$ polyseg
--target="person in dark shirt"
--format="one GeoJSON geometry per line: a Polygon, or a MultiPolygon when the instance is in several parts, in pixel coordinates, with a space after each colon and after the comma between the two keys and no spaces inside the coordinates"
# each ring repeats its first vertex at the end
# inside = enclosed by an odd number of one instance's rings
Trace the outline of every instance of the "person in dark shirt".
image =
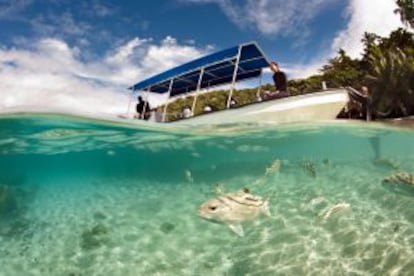
{"type": "Polygon", "coordinates": [[[136,110],[138,119],[143,119],[148,120],[150,116],[150,112],[151,110],[148,102],[143,100],[141,96],[138,96],[138,102],[136,106],[136,110]],[[144,112],[145,109],[145,114],[144,112]]]}
{"type": "Polygon", "coordinates": [[[267,100],[280,98],[290,96],[290,94],[287,87],[287,79],[286,74],[282,71],[280,69],[277,63],[273,61],[269,64],[270,68],[273,73],[273,79],[275,87],[275,91],[269,91],[265,92],[264,97],[267,100]]]}

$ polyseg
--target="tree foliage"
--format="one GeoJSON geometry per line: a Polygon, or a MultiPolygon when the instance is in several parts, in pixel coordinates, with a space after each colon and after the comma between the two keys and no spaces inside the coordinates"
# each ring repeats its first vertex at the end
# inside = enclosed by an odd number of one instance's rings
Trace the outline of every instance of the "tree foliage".
{"type": "Polygon", "coordinates": [[[361,65],[360,60],[350,58],[343,49],[340,49],[336,58],[330,59],[327,65],[323,66],[321,71],[323,74],[323,80],[326,81],[329,87],[342,87],[356,85],[360,84],[363,78],[363,73],[361,70],[361,65]]]}
{"type": "Polygon", "coordinates": [[[414,29],[414,0],[397,0],[396,3],[398,7],[394,12],[400,15],[401,21],[410,26],[414,29]]]}
{"type": "Polygon", "coordinates": [[[361,63],[368,65],[364,67],[365,80],[367,85],[371,91],[372,97],[372,106],[375,112],[378,117],[388,117],[405,116],[414,114],[414,99],[413,95],[414,87],[414,38],[412,33],[400,28],[389,35],[391,36],[383,38],[376,36],[374,40],[365,41],[365,52],[361,63]]]}
{"type": "Polygon", "coordinates": [[[405,51],[400,48],[392,48],[385,50],[378,47],[370,53],[369,58],[373,67],[371,72],[366,77],[367,81],[372,93],[372,103],[378,116],[387,117],[406,116],[414,113],[414,60],[412,51],[405,51]]]}

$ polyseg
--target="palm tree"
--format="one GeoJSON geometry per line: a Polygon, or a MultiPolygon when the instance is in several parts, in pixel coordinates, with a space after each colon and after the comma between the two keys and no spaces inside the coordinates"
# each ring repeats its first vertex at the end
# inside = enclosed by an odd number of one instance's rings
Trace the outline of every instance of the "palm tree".
{"type": "Polygon", "coordinates": [[[398,6],[398,8],[393,12],[400,14],[401,20],[403,22],[407,25],[412,26],[410,27],[414,28],[414,0],[397,0],[396,3],[398,6]]]}
{"type": "Polygon", "coordinates": [[[397,48],[397,47],[405,51],[405,50],[410,48],[413,49],[414,47],[414,37],[413,33],[410,32],[405,29],[401,28],[398,28],[398,29],[392,32],[391,33],[389,37],[381,38],[379,38],[379,43],[378,45],[383,49],[388,49],[397,48]]]}
{"type": "Polygon", "coordinates": [[[328,85],[331,87],[336,87],[351,86],[355,85],[359,83],[362,75],[360,71],[360,64],[359,60],[350,58],[343,49],[339,49],[337,57],[330,59],[327,65],[323,66],[321,70],[320,70],[323,75],[323,80],[327,81],[328,85]]]}
{"type": "Polygon", "coordinates": [[[375,47],[369,55],[369,61],[371,65],[372,71],[367,77],[367,81],[369,85],[372,95],[372,103],[374,111],[381,117],[400,116],[406,116],[413,112],[414,108],[414,88],[412,78],[414,78],[414,62],[413,53],[407,52],[398,48],[383,50],[379,47],[375,47]]]}

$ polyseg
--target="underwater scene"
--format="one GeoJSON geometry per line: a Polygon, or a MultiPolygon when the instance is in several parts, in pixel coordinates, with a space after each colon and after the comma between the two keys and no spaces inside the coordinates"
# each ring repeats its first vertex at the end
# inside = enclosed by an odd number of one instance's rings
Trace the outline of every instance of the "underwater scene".
{"type": "Polygon", "coordinates": [[[414,275],[414,130],[375,124],[341,122],[286,125],[278,126],[249,124],[195,127],[177,126],[170,124],[138,124],[133,122],[109,121],[51,114],[0,115],[0,275],[62,275],[69,276],[92,275],[414,275]]]}

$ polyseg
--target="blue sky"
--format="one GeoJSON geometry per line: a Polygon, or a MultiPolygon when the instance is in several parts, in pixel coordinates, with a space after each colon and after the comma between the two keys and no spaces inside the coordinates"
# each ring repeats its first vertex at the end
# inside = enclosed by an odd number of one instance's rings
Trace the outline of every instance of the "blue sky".
{"type": "MultiPolygon", "coordinates": [[[[315,1],[310,1],[305,11],[296,10],[298,18],[291,17],[284,20],[270,20],[270,26],[259,26],[256,18],[254,21],[244,20],[237,21],[219,1],[169,0],[143,1],[68,1],[45,0],[40,1],[22,0],[18,1],[6,1],[0,6],[8,12],[0,13],[2,33],[1,44],[9,46],[25,44],[29,40],[50,37],[64,40],[71,46],[77,46],[88,52],[83,58],[98,58],[106,52],[136,37],[151,38],[155,41],[160,41],[169,35],[181,43],[188,43],[201,48],[211,45],[218,49],[229,47],[243,42],[256,40],[270,57],[286,62],[306,62],[314,57],[314,54],[326,50],[339,30],[346,27],[346,1],[338,0],[315,1]],[[309,12],[314,16],[304,19],[309,12]]],[[[284,17],[283,7],[279,7],[286,1],[276,1],[268,6],[275,11],[274,17],[284,17]]],[[[248,17],[243,1],[234,1],[237,16],[248,17]]]]}
{"type": "Polygon", "coordinates": [[[48,107],[60,109],[70,106],[83,111],[101,111],[111,113],[122,112],[128,99],[125,94],[125,88],[139,80],[210,52],[233,46],[246,41],[257,41],[271,59],[277,60],[290,78],[305,77],[315,72],[342,47],[355,57],[359,55],[361,48],[360,39],[363,32],[368,31],[385,35],[402,24],[393,12],[395,6],[393,0],[327,0],[172,0],[136,1],[95,0],[85,1],[55,0],[0,0],[0,96],[0,109],[15,108],[26,106],[45,107],[45,98],[48,107]]]}

